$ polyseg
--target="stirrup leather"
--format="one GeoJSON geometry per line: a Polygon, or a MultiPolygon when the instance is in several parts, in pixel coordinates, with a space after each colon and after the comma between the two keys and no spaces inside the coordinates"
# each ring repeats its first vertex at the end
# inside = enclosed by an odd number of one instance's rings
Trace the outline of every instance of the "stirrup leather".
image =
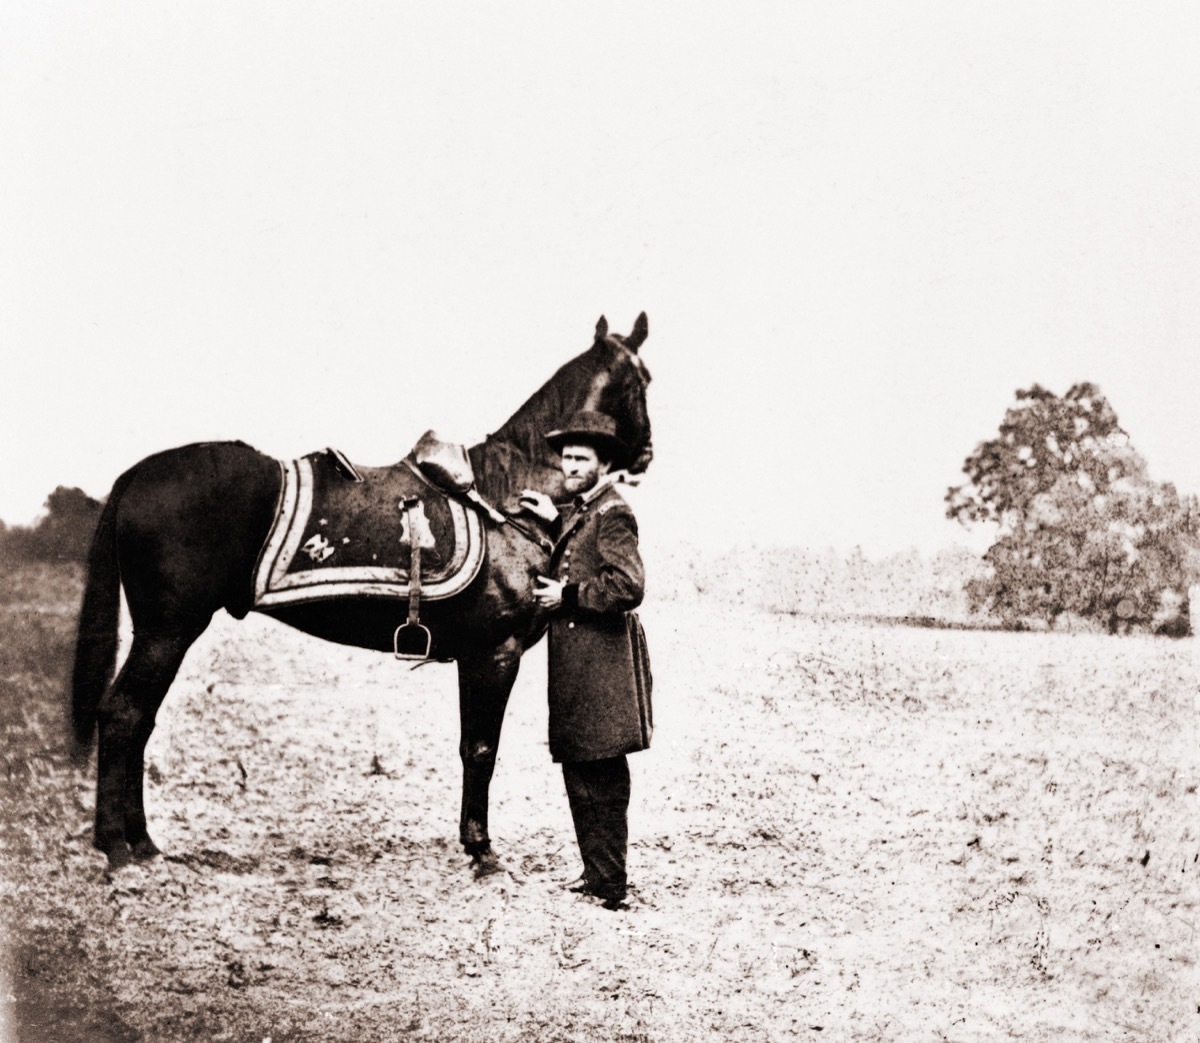
{"type": "Polygon", "coordinates": [[[393,645],[395,659],[428,661],[432,641],[431,632],[419,619],[421,592],[421,559],[423,547],[434,547],[434,538],[418,496],[401,500],[397,506],[404,515],[404,535],[410,547],[410,583],[408,613],[407,620],[394,631],[393,645]]]}

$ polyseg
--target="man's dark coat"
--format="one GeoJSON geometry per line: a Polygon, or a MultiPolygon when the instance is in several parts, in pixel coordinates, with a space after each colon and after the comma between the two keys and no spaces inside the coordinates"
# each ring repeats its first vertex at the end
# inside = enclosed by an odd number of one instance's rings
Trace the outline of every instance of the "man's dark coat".
{"type": "Polygon", "coordinates": [[[549,574],[565,584],[563,606],[551,622],[549,634],[549,719],[550,749],[554,760],[576,762],[601,760],[645,749],[649,746],[652,727],[650,663],[641,624],[633,610],[641,603],[644,592],[644,569],[638,549],[637,523],[627,503],[612,486],[606,486],[590,500],[579,500],[563,512],[549,574]]]}

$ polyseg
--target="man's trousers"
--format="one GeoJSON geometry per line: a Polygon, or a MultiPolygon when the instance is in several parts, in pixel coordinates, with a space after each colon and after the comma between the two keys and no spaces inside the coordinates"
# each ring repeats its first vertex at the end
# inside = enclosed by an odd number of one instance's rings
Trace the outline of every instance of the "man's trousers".
{"type": "Polygon", "coordinates": [[[584,870],[583,877],[588,891],[606,899],[624,899],[627,890],[626,861],[628,829],[627,814],[630,797],[630,774],[626,756],[596,761],[562,763],[563,775],[584,870]]]}

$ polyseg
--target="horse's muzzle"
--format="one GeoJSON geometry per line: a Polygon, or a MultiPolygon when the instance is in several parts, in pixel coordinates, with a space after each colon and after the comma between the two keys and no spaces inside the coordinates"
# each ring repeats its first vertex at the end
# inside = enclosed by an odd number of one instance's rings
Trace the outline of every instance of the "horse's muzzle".
{"type": "Polygon", "coordinates": [[[647,444],[641,451],[628,469],[633,474],[640,474],[645,472],[653,458],[653,445],[647,444]]]}

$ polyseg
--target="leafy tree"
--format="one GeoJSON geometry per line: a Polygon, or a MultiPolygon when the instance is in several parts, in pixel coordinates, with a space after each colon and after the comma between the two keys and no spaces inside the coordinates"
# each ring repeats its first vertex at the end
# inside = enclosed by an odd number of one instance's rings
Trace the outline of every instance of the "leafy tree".
{"type": "Polygon", "coordinates": [[[1195,497],[1181,497],[1172,484],[1151,482],[1144,459],[1133,448],[1112,407],[1095,385],[1081,382],[1060,397],[1039,386],[1016,392],[1017,405],[1007,410],[997,437],[979,445],[963,464],[968,481],[947,491],[947,516],[966,524],[995,523],[999,538],[983,557],[989,570],[967,586],[973,606],[995,611],[1010,622],[1039,617],[1053,623],[1067,613],[1098,621],[1112,630],[1138,626],[1186,633],[1187,586],[1200,572],[1200,508],[1195,497]]]}
{"type": "Polygon", "coordinates": [[[1005,530],[1020,524],[1035,496],[1049,491],[1062,475],[1074,475],[1094,490],[1104,491],[1130,467],[1145,469],[1136,453],[1121,453],[1128,445],[1128,437],[1118,423],[1115,412],[1094,384],[1076,384],[1061,398],[1037,384],[1016,392],[1017,406],[1008,408],[997,437],[979,445],[962,466],[970,481],[949,490],[947,516],[965,523],[996,522],[1005,530]]]}

